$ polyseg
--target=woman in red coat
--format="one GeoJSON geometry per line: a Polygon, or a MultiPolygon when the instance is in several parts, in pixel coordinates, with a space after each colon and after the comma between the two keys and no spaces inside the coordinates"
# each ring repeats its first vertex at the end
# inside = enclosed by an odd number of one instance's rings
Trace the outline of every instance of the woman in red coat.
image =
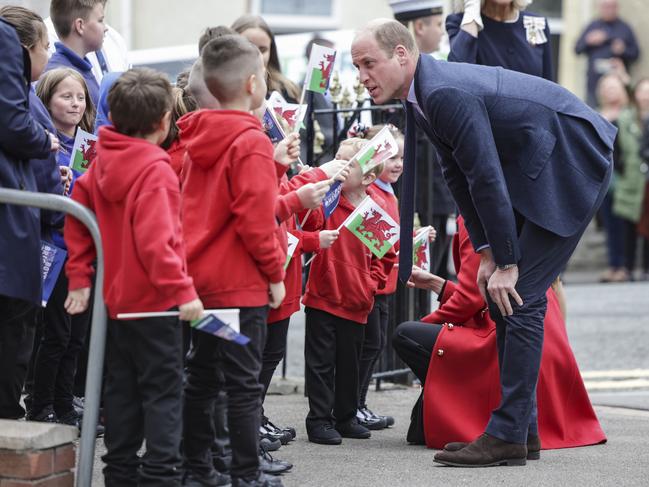
{"type": "MultiPolygon", "coordinates": [[[[420,270],[414,270],[410,285],[431,290],[439,295],[440,308],[418,322],[403,322],[394,332],[393,345],[398,354],[411,368],[423,385],[423,393],[414,409],[407,441],[426,445],[430,448],[442,449],[449,441],[472,441],[483,432],[493,409],[497,408],[500,401],[499,372],[495,325],[480,294],[476,283],[480,257],[473,249],[462,219],[458,217],[458,233],[453,240],[453,256],[458,279],[457,284],[420,270]]],[[[547,293],[548,305],[544,324],[545,338],[537,392],[538,412],[538,432],[544,450],[590,445],[605,442],[606,438],[595,415],[568,340],[564,320],[555,292],[550,288],[547,293]]],[[[529,458],[538,458],[538,438],[533,430],[527,440],[531,447],[529,458]]]]}

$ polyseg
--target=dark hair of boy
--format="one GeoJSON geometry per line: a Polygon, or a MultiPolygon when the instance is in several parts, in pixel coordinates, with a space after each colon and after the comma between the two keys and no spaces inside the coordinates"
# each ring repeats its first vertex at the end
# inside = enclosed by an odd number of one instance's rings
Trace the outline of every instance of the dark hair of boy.
{"type": "Polygon", "coordinates": [[[35,46],[38,42],[47,37],[47,31],[43,19],[36,13],[23,7],[17,6],[4,6],[0,8],[0,16],[8,23],[14,27],[21,43],[25,48],[30,49],[35,46]]]}
{"type": "Polygon", "coordinates": [[[133,68],[121,75],[110,89],[108,97],[108,105],[110,109],[110,118],[116,130],[124,135],[133,136],[143,136],[154,132],[165,114],[172,109],[172,87],[165,75],[149,68],[133,68]]]}
{"type": "Polygon", "coordinates": [[[201,54],[203,49],[207,43],[214,39],[227,35],[235,35],[238,33],[232,29],[228,27],[223,25],[218,25],[220,26],[206,28],[202,35],[200,37],[198,43],[199,55],[201,54]]]}
{"type": "Polygon", "coordinates": [[[72,24],[77,18],[87,19],[88,15],[97,4],[105,5],[108,0],[52,0],[50,7],[50,15],[56,32],[59,38],[65,38],[69,36],[72,31],[72,24]]]}
{"type": "Polygon", "coordinates": [[[257,73],[263,68],[261,55],[257,47],[240,35],[227,35],[208,42],[203,49],[201,56],[205,81],[209,90],[215,98],[222,102],[227,102],[235,99],[250,76],[257,73]]]}

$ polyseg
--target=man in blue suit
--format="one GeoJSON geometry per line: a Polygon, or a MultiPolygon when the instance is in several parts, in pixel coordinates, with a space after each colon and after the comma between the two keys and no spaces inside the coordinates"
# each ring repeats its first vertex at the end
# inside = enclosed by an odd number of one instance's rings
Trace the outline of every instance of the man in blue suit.
{"type": "Polygon", "coordinates": [[[410,33],[395,20],[375,20],[358,33],[352,45],[352,60],[375,103],[383,103],[396,98],[403,100],[407,115],[405,162],[401,201],[401,227],[400,278],[407,281],[411,273],[413,198],[416,168],[414,126],[422,128],[440,156],[444,176],[466,224],[473,245],[482,257],[477,281],[490,307],[491,316],[496,321],[502,398],[482,437],[456,451],[444,451],[435,455],[435,462],[453,466],[523,465],[528,455],[538,458],[539,445],[535,397],[543,340],[543,321],[546,309],[545,291],[566,265],[579,240],[607,191],[612,171],[612,151],[616,129],[568,91],[547,80],[499,68],[456,63],[444,63],[419,54],[410,33]]]}

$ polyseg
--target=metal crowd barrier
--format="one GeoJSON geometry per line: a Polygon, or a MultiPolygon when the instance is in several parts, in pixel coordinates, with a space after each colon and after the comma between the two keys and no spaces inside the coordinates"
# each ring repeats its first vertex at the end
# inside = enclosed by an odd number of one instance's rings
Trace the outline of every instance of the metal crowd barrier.
{"type": "Polygon", "coordinates": [[[96,279],[91,327],[88,364],[85,393],[85,403],[82,424],[80,445],[78,451],[78,459],[76,481],[76,487],[91,487],[96,437],[96,429],[99,417],[100,397],[106,337],[106,311],[103,298],[103,285],[104,263],[100,232],[93,212],[82,205],[66,197],[11,189],[0,188],[0,204],[9,204],[21,206],[25,206],[66,213],[74,216],[87,227],[93,239],[96,250],[97,262],[96,279]]]}

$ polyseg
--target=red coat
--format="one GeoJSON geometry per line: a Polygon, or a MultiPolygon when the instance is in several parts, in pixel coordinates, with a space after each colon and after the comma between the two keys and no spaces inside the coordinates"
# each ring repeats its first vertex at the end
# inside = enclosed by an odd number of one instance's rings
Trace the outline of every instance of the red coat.
{"type": "Polygon", "coordinates": [[[257,118],[245,112],[228,110],[200,110],[183,116],[178,122],[187,151],[182,172],[182,207],[183,229],[187,246],[187,263],[198,293],[206,307],[254,307],[267,305],[269,284],[283,281],[285,274],[283,267],[286,255],[277,236],[276,206],[278,199],[278,184],[272,146],[257,118]]]}
{"type": "MultiPolygon", "coordinates": [[[[484,309],[484,303],[475,284],[480,259],[473,249],[462,220],[458,218],[458,232],[453,241],[453,254],[459,281],[457,285],[448,280],[441,298],[440,309],[423,319],[428,322],[454,324],[444,326],[436,341],[427,374],[424,390],[424,428],[428,448],[442,448],[444,444],[453,441],[472,441],[484,432],[492,411],[500,404],[500,391],[495,324],[484,309]]],[[[544,324],[545,335],[537,394],[539,426],[542,448],[547,449],[564,448],[597,444],[607,440],[594,412],[569,343],[563,318],[554,291],[547,291],[548,305],[544,324]]]]}
{"type": "MultiPolygon", "coordinates": [[[[162,311],[194,300],[197,296],[192,280],[188,275],[180,217],[180,192],[177,178],[169,164],[169,156],[163,149],[147,141],[120,134],[113,127],[101,127],[97,151],[97,158],[86,173],[76,180],[71,198],[94,211],[100,228],[105,257],[104,296],[110,318],[116,318],[117,313],[151,311],[162,311]]],[[[64,233],[69,255],[66,270],[70,290],[91,287],[95,254],[94,244],[85,226],[73,217],[67,216],[64,233]]]]}
{"type": "MultiPolygon", "coordinates": [[[[383,265],[359,239],[343,227],[338,238],[331,248],[319,251],[312,262],[303,302],[305,306],[325,311],[335,316],[363,324],[367,323],[367,318],[374,304],[374,295],[377,289],[384,286],[386,278],[383,265]]],[[[339,205],[329,218],[325,220],[322,208],[313,211],[304,226],[305,230],[309,231],[337,229],[354,210],[354,206],[341,194],[339,205]]]]}

